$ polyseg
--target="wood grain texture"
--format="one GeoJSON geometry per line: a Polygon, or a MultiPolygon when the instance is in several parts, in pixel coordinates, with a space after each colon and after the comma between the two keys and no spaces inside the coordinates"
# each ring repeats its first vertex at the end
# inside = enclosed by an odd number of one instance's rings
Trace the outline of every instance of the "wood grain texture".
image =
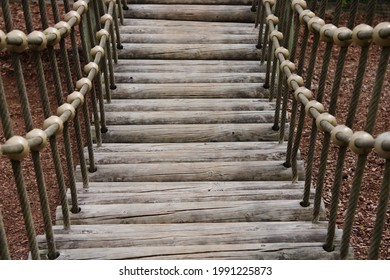
{"type": "MultiPolygon", "coordinates": [[[[99,165],[98,170],[90,174],[89,179],[92,182],[130,182],[128,181],[140,182],[155,181],[153,182],[196,181],[248,181],[252,180],[261,181],[286,181],[292,179],[291,168],[287,168],[283,166],[284,161],[243,161],[241,162],[210,162],[172,163],[128,164],[111,164],[99,165]]],[[[299,180],[304,179],[302,162],[298,162],[299,166],[299,180]]],[[[77,179],[81,179],[78,174],[77,179]]]]}
{"type": "Polygon", "coordinates": [[[210,111],[208,112],[217,111],[258,111],[275,110],[275,103],[262,99],[253,99],[249,98],[243,99],[237,99],[233,98],[227,99],[200,99],[193,98],[191,99],[150,99],[114,100],[109,104],[105,104],[105,112],[122,112],[126,111],[131,112],[144,111],[210,111]]]}
{"type": "Polygon", "coordinates": [[[157,19],[183,20],[196,21],[207,21],[230,22],[241,22],[254,23],[254,15],[249,8],[245,6],[226,6],[220,5],[216,6],[202,5],[176,5],[172,6],[168,5],[144,5],[134,4],[132,5],[128,5],[129,9],[124,11],[124,15],[128,18],[157,19]]]}
{"type": "Polygon", "coordinates": [[[222,98],[267,98],[269,95],[269,90],[264,88],[262,84],[248,83],[188,83],[184,84],[180,83],[168,84],[121,84],[119,83],[116,90],[112,91],[112,98],[117,99],[125,99],[134,98],[139,99],[162,98],[222,98]]]}
{"type": "MultiPolygon", "coordinates": [[[[108,126],[108,132],[101,135],[104,143],[152,143],[171,142],[175,143],[188,142],[213,142],[250,141],[276,141],[279,137],[279,132],[272,130],[272,124],[254,124],[198,124],[150,125],[120,125],[108,126]]],[[[94,126],[91,131],[94,133],[94,126]]],[[[285,130],[287,134],[288,129],[285,130]]]]}
{"type": "Polygon", "coordinates": [[[158,44],[158,48],[156,48],[156,44],[123,44],[124,48],[118,52],[118,57],[121,59],[190,59],[221,60],[225,59],[232,60],[260,60],[260,50],[258,50],[254,44],[204,44],[198,43],[196,44],[158,44]]]}

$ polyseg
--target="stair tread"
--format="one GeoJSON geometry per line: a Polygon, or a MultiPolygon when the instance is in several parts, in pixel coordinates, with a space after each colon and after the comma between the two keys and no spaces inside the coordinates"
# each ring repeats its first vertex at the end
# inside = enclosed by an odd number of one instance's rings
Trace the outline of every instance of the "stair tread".
{"type": "Polygon", "coordinates": [[[116,90],[112,91],[112,99],[134,99],[177,98],[231,98],[266,98],[269,94],[269,90],[264,88],[261,83],[186,83],[185,87],[180,83],[173,83],[169,84],[118,84],[116,90]]]}
{"type": "MultiPolygon", "coordinates": [[[[81,213],[71,214],[71,223],[75,225],[78,224],[152,224],[158,223],[162,224],[171,223],[203,223],[236,222],[284,221],[311,221],[313,206],[303,208],[300,204],[300,200],[264,200],[260,201],[226,201],[200,202],[182,202],[158,203],[107,204],[83,205],[81,213]]],[[[61,207],[57,207],[57,224],[62,224],[62,212],[61,207]]],[[[321,220],[325,218],[325,214],[321,214],[321,220]]]]}
{"type": "MultiPolygon", "coordinates": [[[[147,259],[161,260],[166,259],[176,260],[181,259],[224,259],[239,260],[237,259],[247,260],[251,259],[256,260],[273,260],[277,259],[292,260],[311,260],[315,259],[320,260],[339,259],[339,255],[337,251],[329,252],[324,251],[322,247],[323,243],[319,242],[311,242],[309,243],[273,243],[251,244],[206,245],[180,246],[133,247],[105,248],[103,251],[101,248],[83,249],[66,249],[60,251],[59,260],[65,260],[100,259],[105,260],[110,259],[114,260],[147,259]]],[[[45,250],[42,254],[43,259],[47,258],[45,250]]]]}

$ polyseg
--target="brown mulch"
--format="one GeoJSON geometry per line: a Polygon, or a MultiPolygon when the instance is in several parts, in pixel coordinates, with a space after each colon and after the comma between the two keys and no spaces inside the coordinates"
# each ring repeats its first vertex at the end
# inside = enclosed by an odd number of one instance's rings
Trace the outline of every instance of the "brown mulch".
{"type": "MultiPolygon", "coordinates": [[[[368,160],[351,241],[356,258],[361,259],[366,258],[376,212],[376,208],[380,186],[383,176],[384,160],[371,153],[368,160]]],[[[0,208],[6,228],[12,259],[26,259],[28,255],[27,241],[11,168],[9,161],[4,157],[0,157],[0,208]]],[[[3,80],[15,134],[24,136],[25,132],[18,95],[15,85],[15,80],[10,58],[5,52],[0,52],[0,74],[3,80]]],[[[337,115],[338,122],[343,124],[348,108],[349,100],[353,87],[354,77],[360,51],[358,47],[352,47],[348,54],[341,90],[339,96],[337,115]]],[[[22,56],[27,90],[35,126],[40,127],[44,119],[42,113],[34,64],[31,54],[22,56]]],[[[373,80],[378,62],[380,51],[377,46],[373,46],[371,53],[359,108],[355,123],[354,130],[360,130],[364,127],[366,111],[369,103],[373,80]]],[[[43,234],[43,226],[31,156],[23,161],[24,175],[37,232],[39,234],[43,234]]],[[[348,203],[349,192],[352,181],[356,163],[356,156],[349,151],[345,160],[343,185],[341,189],[341,199],[339,205],[338,227],[342,229],[343,216],[348,203]]],[[[44,168],[53,221],[55,217],[55,210],[58,203],[56,180],[49,147],[42,152],[41,157],[44,168]]],[[[384,131],[390,131],[390,74],[388,69],[376,126],[375,135],[384,131]]],[[[331,197],[332,176],[334,172],[338,149],[332,145],[329,155],[323,196],[326,208],[329,206],[331,197]]],[[[381,259],[390,259],[390,216],[389,209],[381,249],[381,259]]],[[[23,14],[18,8],[19,4],[11,4],[16,28],[24,30],[23,14]]],[[[52,112],[55,113],[56,103],[53,96],[54,88],[49,65],[45,62],[45,68],[52,105],[52,112]]],[[[307,147],[311,125],[311,121],[307,119],[307,128],[304,133],[301,149],[302,157],[307,156],[307,147]]],[[[315,157],[315,168],[313,174],[313,184],[315,185],[318,172],[318,160],[322,136],[317,138],[317,151],[315,157]]],[[[313,85],[313,92],[316,90],[324,44],[321,44],[313,85]]],[[[333,78],[338,50],[335,48],[329,70],[329,77],[333,78]]],[[[35,17],[34,26],[39,29],[38,11],[34,3],[32,3],[32,13],[35,17]]],[[[0,143],[4,143],[5,139],[0,125],[0,143]]],[[[60,151],[63,164],[65,160],[63,148],[60,144],[60,151]]],[[[332,85],[328,80],[326,92],[329,93],[332,85]]],[[[0,29],[4,30],[3,22],[0,20],[0,29]]],[[[60,136],[57,143],[63,143],[60,136]]],[[[66,176],[66,166],[62,167],[66,176]]],[[[328,97],[326,97],[324,104],[328,103],[328,97]]],[[[53,20],[50,15],[51,25],[53,20]]],[[[383,17],[376,20],[382,21],[383,17]]],[[[65,84],[62,89],[66,89],[65,84]]]]}

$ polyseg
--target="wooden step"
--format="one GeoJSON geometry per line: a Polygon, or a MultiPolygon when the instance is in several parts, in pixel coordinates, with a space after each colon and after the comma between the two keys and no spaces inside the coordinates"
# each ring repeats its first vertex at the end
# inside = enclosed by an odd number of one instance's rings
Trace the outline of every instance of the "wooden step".
{"type": "MultiPolygon", "coordinates": [[[[202,21],[180,20],[175,20],[153,19],[140,19],[124,18],[124,26],[154,26],[177,27],[199,27],[206,28],[211,30],[216,27],[217,28],[241,28],[254,29],[254,23],[250,22],[251,23],[237,22],[222,22],[202,21]]],[[[204,0],[199,0],[202,1],[204,0]]]]}
{"type": "MultiPolygon", "coordinates": [[[[79,189],[78,199],[79,203],[79,206],[86,205],[122,204],[145,203],[166,203],[189,202],[202,202],[227,201],[247,201],[280,200],[298,200],[303,198],[303,191],[295,189],[281,190],[231,190],[227,191],[215,190],[216,191],[206,190],[202,192],[198,190],[188,193],[180,191],[179,193],[171,190],[165,191],[158,191],[137,193],[132,191],[128,192],[129,187],[127,188],[123,188],[123,192],[111,193],[108,188],[106,192],[100,192],[94,193],[93,190],[89,191],[88,189],[79,189]]],[[[71,204],[72,200],[70,192],[68,193],[68,203],[71,204]]],[[[312,190],[312,195],[315,193],[312,190]]]]}
{"type": "Polygon", "coordinates": [[[252,98],[267,98],[269,95],[269,90],[264,88],[262,84],[252,83],[187,83],[184,85],[181,83],[177,83],[173,84],[118,84],[117,89],[112,91],[112,99],[126,99],[133,98],[137,99],[174,98],[252,98]]]}
{"type": "MultiPolygon", "coordinates": [[[[70,213],[72,225],[85,224],[149,224],[190,223],[251,222],[274,221],[311,221],[312,217],[312,206],[307,207],[303,207],[299,205],[300,200],[266,200],[262,201],[229,201],[199,202],[161,203],[144,203],[97,205],[83,205],[80,212],[76,214],[70,213]]],[[[56,220],[58,225],[62,224],[62,209],[58,206],[57,211],[56,220]]],[[[325,218],[323,214],[321,218],[325,218]]]]}
{"type": "Polygon", "coordinates": [[[106,123],[109,125],[129,125],[133,124],[138,125],[161,124],[206,124],[229,123],[269,123],[273,122],[274,116],[274,111],[263,111],[259,112],[253,111],[214,111],[210,112],[206,111],[169,111],[147,112],[125,112],[106,112],[106,123]]]}
{"type": "Polygon", "coordinates": [[[208,36],[212,36],[224,34],[237,35],[250,35],[257,40],[258,30],[254,28],[254,23],[251,27],[245,26],[239,26],[233,27],[229,25],[223,26],[225,25],[214,26],[211,28],[208,26],[197,25],[193,24],[194,25],[168,26],[162,26],[158,25],[154,26],[150,25],[124,25],[119,28],[120,32],[125,35],[134,34],[170,34],[174,35],[179,34],[190,34],[188,35],[197,34],[207,34],[208,36]]]}
{"type": "MultiPolygon", "coordinates": [[[[323,242],[326,237],[326,223],[322,222],[315,224],[308,222],[285,222],[281,223],[273,222],[242,222],[240,223],[235,223],[165,224],[156,224],[108,225],[74,225],[69,231],[65,231],[59,226],[55,226],[53,230],[56,235],[56,245],[59,250],[68,249],[97,248],[137,247],[142,246],[146,247],[169,246],[213,245],[232,244],[248,244],[290,242],[292,243],[311,242],[323,242]]],[[[47,245],[42,235],[38,239],[40,249],[46,249],[47,245]]],[[[341,237],[339,229],[336,233],[336,245],[341,237]]]]}
{"type": "Polygon", "coordinates": [[[162,34],[125,34],[121,35],[121,42],[126,44],[130,43],[137,44],[173,44],[171,43],[180,44],[200,44],[198,43],[207,44],[248,44],[257,45],[257,37],[252,35],[218,34],[196,33],[192,34],[189,32],[185,34],[176,34],[172,33],[162,34]]]}
{"type": "Polygon", "coordinates": [[[170,73],[161,73],[157,72],[141,73],[137,72],[135,73],[128,72],[124,73],[116,73],[115,78],[116,83],[135,83],[146,84],[151,83],[155,84],[174,83],[257,83],[259,84],[264,83],[266,74],[264,73],[186,73],[180,72],[173,75],[170,73]]]}
{"type": "MultiPolygon", "coordinates": [[[[146,182],[150,181],[157,182],[173,182],[178,181],[182,182],[189,181],[249,181],[253,180],[258,181],[287,181],[292,180],[291,168],[287,168],[283,166],[284,161],[244,161],[240,162],[191,162],[171,163],[173,162],[151,163],[123,164],[109,164],[99,165],[96,172],[89,174],[89,182],[146,182]]],[[[298,161],[299,180],[304,180],[303,162],[298,161]]],[[[76,178],[81,181],[81,176],[78,168],[76,178]]]]}
{"type": "Polygon", "coordinates": [[[124,48],[118,52],[118,57],[121,59],[181,59],[192,60],[196,59],[213,60],[260,60],[260,55],[261,51],[256,48],[255,44],[123,44],[124,48]]]}
{"type": "Polygon", "coordinates": [[[208,1],[202,0],[127,0],[127,4],[129,5],[134,4],[193,4],[214,5],[250,5],[252,4],[252,0],[206,0],[208,1]]]}
{"type": "MultiPolygon", "coordinates": [[[[222,260],[285,260],[335,260],[339,259],[339,246],[332,252],[326,252],[322,247],[324,242],[317,242],[313,243],[273,243],[251,244],[208,245],[180,246],[137,247],[132,247],[106,248],[103,251],[101,248],[83,249],[67,249],[61,250],[58,260],[130,260],[134,259],[149,260],[182,260],[186,259],[203,260],[209,259],[222,260]]],[[[41,259],[47,259],[47,253],[44,249],[41,253],[41,259]]]]}
{"type": "MultiPolygon", "coordinates": [[[[161,143],[170,142],[174,143],[193,142],[222,142],[245,141],[277,141],[279,138],[279,132],[272,129],[273,124],[174,124],[170,125],[122,125],[108,126],[108,132],[102,134],[103,143],[161,143]]],[[[92,133],[95,134],[94,127],[91,127],[92,133]]],[[[286,129],[286,135],[288,130],[286,129]]]]}
{"type": "Polygon", "coordinates": [[[117,64],[114,65],[115,73],[138,72],[145,72],[147,73],[151,72],[158,73],[156,72],[181,73],[257,73],[266,72],[266,65],[262,65],[257,61],[216,60],[130,60],[132,61],[120,59],[117,64]]]}
{"type": "Polygon", "coordinates": [[[235,22],[245,22],[250,23],[254,22],[255,14],[250,11],[250,7],[244,6],[234,6],[220,5],[216,6],[210,5],[166,5],[160,5],[156,4],[152,5],[133,4],[128,6],[128,10],[124,10],[124,15],[126,18],[139,19],[163,19],[178,20],[201,21],[235,22]]]}
{"type": "Polygon", "coordinates": [[[286,149],[286,144],[281,144],[274,142],[207,142],[205,143],[170,143],[148,144],[134,144],[130,145],[118,144],[106,144],[95,149],[95,162],[99,164],[130,163],[151,162],[189,162],[196,161],[200,162],[207,161],[240,161],[263,160],[284,160],[286,149]]]}
{"type": "Polygon", "coordinates": [[[109,104],[105,104],[105,112],[121,112],[126,111],[130,112],[147,111],[180,111],[187,110],[188,112],[193,111],[246,111],[244,110],[253,111],[267,111],[275,109],[275,103],[274,103],[264,99],[236,99],[233,98],[229,99],[143,99],[121,100],[114,100],[109,104]]]}

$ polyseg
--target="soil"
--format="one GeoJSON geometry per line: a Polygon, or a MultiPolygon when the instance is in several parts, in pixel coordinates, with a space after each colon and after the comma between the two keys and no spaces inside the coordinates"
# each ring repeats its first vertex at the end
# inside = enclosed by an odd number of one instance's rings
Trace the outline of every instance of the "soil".
{"type": "MultiPolygon", "coordinates": [[[[368,158],[351,241],[356,259],[366,259],[372,229],[375,219],[377,202],[383,176],[384,160],[378,157],[375,153],[371,153],[368,158]]],[[[29,256],[25,230],[16,191],[10,163],[5,157],[0,157],[0,208],[4,221],[12,259],[25,259],[29,256]]],[[[25,130],[10,56],[4,52],[0,52],[0,74],[3,80],[7,101],[13,124],[14,133],[18,135],[25,135],[25,130]]],[[[347,113],[360,51],[359,47],[353,46],[348,53],[338,104],[337,115],[338,123],[343,123],[347,113]]],[[[34,62],[31,54],[24,54],[21,56],[30,105],[35,127],[41,127],[44,119],[41,106],[34,62]]],[[[358,112],[353,130],[363,130],[373,82],[380,53],[379,47],[374,45],[371,51],[358,112]]],[[[43,225],[31,157],[27,157],[22,163],[24,172],[24,177],[29,197],[37,234],[43,234],[43,225]]],[[[350,187],[353,179],[357,156],[348,151],[345,163],[337,223],[339,228],[342,228],[344,214],[348,204],[350,187]]],[[[53,167],[50,149],[46,148],[41,154],[41,158],[44,169],[53,222],[55,221],[55,211],[58,201],[55,171],[53,167]]],[[[386,75],[384,88],[374,135],[384,131],[390,131],[390,70],[388,69],[386,75]]],[[[332,146],[329,153],[323,198],[327,210],[330,204],[332,183],[338,151],[337,147],[332,146]]],[[[388,210],[386,223],[381,246],[381,259],[390,259],[390,210],[388,210]]],[[[53,114],[57,108],[54,96],[54,88],[49,64],[45,62],[44,66],[52,107],[53,114]]],[[[326,107],[329,100],[328,96],[332,85],[330,81],[333,77],[335,70],[338,52],[337,47],[335,47],[328,73],[329,80],[326,89],[327,95],[324,100],[326,107]]],[[[25,31],[23,16],[18,4],[11,4],[15,28],[25,31]]],[[[302,158],[307,157],[311,120],[307,118],[301,149],[302,158]]],[[[313,176],[313,183],[315,187],[318,173],[319,157],[322,135],[317,138],[317,152],[315,156],[313,176]]],[[[321,44],[313,82],[313,91],[316,92],[324,44],[321,44]]],[[[41,30],[36,4],[32,3],[31,8],[34,19],[34,28],[41,30]]],[[[62,138],[58,137],[59,148],[63,164],[65,161],[65,154],[62,144],[62,138]]],[[[0,126],[0,144],[5,142],[2,131],[0,126]]],[[[0,29],[4,30],[3,21],[0,21],[0,29]]],[[[384,21],[384,17],[378,17],[376,21],[384,21]]],[[[362,16],[359,16],[358,23],[362,22],[362,16]]],[[[64,164],[63,169],[66,178],[66,168],[64,164]]],[[[49,22],[53,24],[52,15],[49,22]]],[[[61,14],[64,11],[60,5],[61,14]]],[[[42,60],[47,61],[45,55],[42,60]]],[[[75,164],[79,160],[75,157],[75,164]]]]}

